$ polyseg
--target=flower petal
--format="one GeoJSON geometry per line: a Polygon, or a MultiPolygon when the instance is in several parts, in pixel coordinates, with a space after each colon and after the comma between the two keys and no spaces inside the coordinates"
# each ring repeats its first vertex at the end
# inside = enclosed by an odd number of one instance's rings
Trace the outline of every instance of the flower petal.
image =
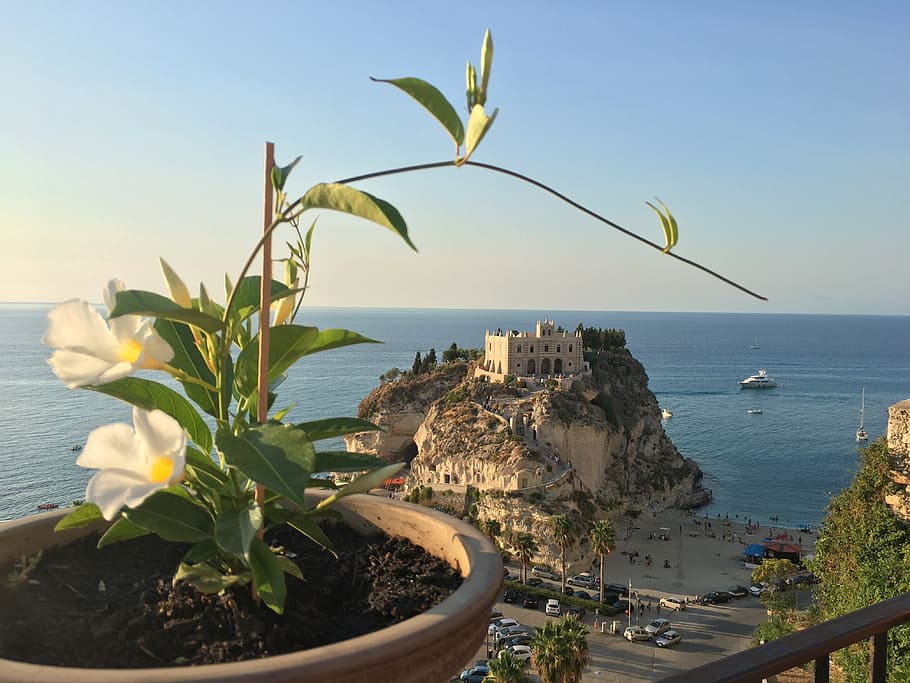
{"type": "Polygon", "coordinates": [[[113,469],[126,470],[147,478],[147,464],[142,444],[133,429],[128,424],[119,423],[100,427],[91,432],[84,448],[75,462],[82,467],[98,469],[113,469]]]}
{"type": "Polygon", "coordinates": [[[176,463],[182,467],[187,440],[186,433],[179,423],[161,410],[147,411],[134,407],[133,416],[137,439],[143,443],[145,455],[150,464],[152,458],[164,456],[176,461],[178,457],[182,460],[176,463]]]}
{"type": "Polygon", "coordinates": [[[115,469],[105,469],[95,474],[88,484],[86,490],[85,500],[96,504],[100,509],[104,518],[110,522],[124,506],[135,507],[157,490],[163,488],[163,484],[154,484],[136,473],[127,470],[115,469]]]}

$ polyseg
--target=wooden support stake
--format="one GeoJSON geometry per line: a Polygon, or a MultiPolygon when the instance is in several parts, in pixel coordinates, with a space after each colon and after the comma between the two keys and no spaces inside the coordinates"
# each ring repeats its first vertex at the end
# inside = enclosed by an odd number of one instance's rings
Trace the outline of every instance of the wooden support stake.
{"type": "MultiPolygon", "coordinates": [[[[272,275],[271,235],[265,241],[262,248],[262,272],[260,298],[259,331],[259,357],[257,395],[257,421],[262,425],[267,421],[268,407],[268,373],[270,314],[270,291],[272,275]]],[[[271,180],[271,172],[274,165],[274,144],[266,141],[265,146],[264,179],[264,199],[263,230],[268,232],[273,220],[273,190],[271,180]]],[[[264,487],[257,483],[256,492],[256,502],[261,507],[264,503],[264,487]]]]}

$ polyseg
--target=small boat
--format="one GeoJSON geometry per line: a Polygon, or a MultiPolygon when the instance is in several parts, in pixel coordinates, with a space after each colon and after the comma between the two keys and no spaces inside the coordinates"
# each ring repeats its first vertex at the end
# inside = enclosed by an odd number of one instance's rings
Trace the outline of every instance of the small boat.
{"type": "Polygon", "coordinates": [[[38,510],[49,510],[58,508],[60,504],[52,503],[42,503],[37,505],[38,510]]]}
{"type": "Polygon", "coordinates": [[[673,413],[669,410],[665,408],[661,410],[662,418],[664,419],[668,419],[672,417],[673,413]]]}
{"type": "Polygon", "coordinates": [[[748,415],[749,414],[762,414],[762,409],[758,408],[751,408],[747,410],[748,415]]]}
{"type": "Polygon", "coordinates": [[[857,442],[868,441],[868,434],[864,428],[864,387],[862,391],[861,408],[860,421],[858,429],[856,430],[855,437],[857,442]]]}
{"type": "Polygon", "coordinates": [[[768,376],[764,369],[760,369],[757,373],[752,375],[741,381],[739,383],[742,388],[771,388],[779,386],[777,382],[768,376]]]}
{"type": "Polygon", "coordinates": [[[755,337],[754,343],[748,347],[751,350],[755,350],[760,349],[760,347],[757,340],[757,337],[755,337]]]}

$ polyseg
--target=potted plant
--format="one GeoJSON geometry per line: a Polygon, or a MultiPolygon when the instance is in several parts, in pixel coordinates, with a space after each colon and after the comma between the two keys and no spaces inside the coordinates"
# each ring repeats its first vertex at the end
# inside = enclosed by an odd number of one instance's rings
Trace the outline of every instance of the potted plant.
{"type": "MultiPolygon", "coordinates": [[[[329,349],[374,341],[349,330],[322,330],[294,323],[306,289],[315,221],[302,233],[299,223],[317,208],[341,211],[387,227],[413,248],[404,219],[390,203],[353,187],[348,181],[317,184],[293,201],[284,186],[299,158],[283,168],[274,163],[272,145],[267,145],[264,232],[236,279],[225,278],[225,302],[220,305],[202,284],[194,298],[178,274],[162,258],[161,265],[169,296],[127,288],[115,279],[105,288],[106,319],[88,302],[73,299],[51,309],[44,342],[54,350],[49,363],[69,388],[84,387],[127,402],[133,407],[133,424],[108,425],[91,432],[76,464],[96,470],[80,507],[16,521],[0,529],[0,562],[8,566],[22,557],[18,578],[25,581],[42,550],[100,531],[99,548],[154,535],[186,546],[172,581],[198,595],[231,596],[247,590],[260,608],[282,615],[286,607],[288,576],[305,579],[291,552],[270,537],[269,531],[288,527],[331,552],[333,547],[321,522],[342,520],[350,527],[408,538],[450,564],[464,579],[452,595],[431,609],[380,631],[304,651],[233,663],[153,669],[67,669],[64,677],[71,681],[191,680],[196,681],[260,680],[417,681],[446,680],[474,655],[486,635],[489,612],[502,583],[501,559],[492,543],[469,524],[418,506],[360,494],[380,486],[403,467],[361,454],[319,449],[318,442],[377,427],[357,418],[332,418],[295,424],[286,420],[290,407],[278,407],[276,388],[299,359],[329,349]],[[284,225],[297,233],[284,258],[284,282],[272,278],[271,234],[284,225]],[[140,370],[165,373],[183,388],[183,395],[167,384],[135,375],[140,370]],[[316,475],[326,472],[362,474],[343,487],[316,475]],[[249,274],[261,251],[262,276],[249,274]]],[[[488,31],[484,40],[479,84],[469,66],[469,120],[466,134],[451,105],[432,85],[413,77],[387,81],[413,96],[440,119],[457,142],[456,164],[464,164],[494,120],[483,109],[492,58],[492,40],[488,31]]],[[[0,667],[0,681],[59,679],[60,669],[5,659],[0,667]]]]}

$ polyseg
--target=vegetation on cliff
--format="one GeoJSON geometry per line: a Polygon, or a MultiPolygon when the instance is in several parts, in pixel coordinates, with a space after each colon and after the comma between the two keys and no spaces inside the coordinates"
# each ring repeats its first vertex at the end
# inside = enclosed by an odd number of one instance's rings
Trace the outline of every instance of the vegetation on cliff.
{"type": "MultiPolygon", "coordinates": [[[[876,441],[863,450],[861,463],[851,486],[832,498],[810,567],[820,580],[815,592],[817,620],[824,621],[843,615],[910,590],[910,530],[895,516],[884,497],[898,491],[889,474],[894,464],[884,441],[876,441]]],[[[910,625],[890,629],[888,636],[888,670],[895,680],[910,680],[910,625]]],[[[844,670],[846,681],[865,681],[868,676],[868,645],[861,642],[834,655],[834,663],[844,670]]]]}

